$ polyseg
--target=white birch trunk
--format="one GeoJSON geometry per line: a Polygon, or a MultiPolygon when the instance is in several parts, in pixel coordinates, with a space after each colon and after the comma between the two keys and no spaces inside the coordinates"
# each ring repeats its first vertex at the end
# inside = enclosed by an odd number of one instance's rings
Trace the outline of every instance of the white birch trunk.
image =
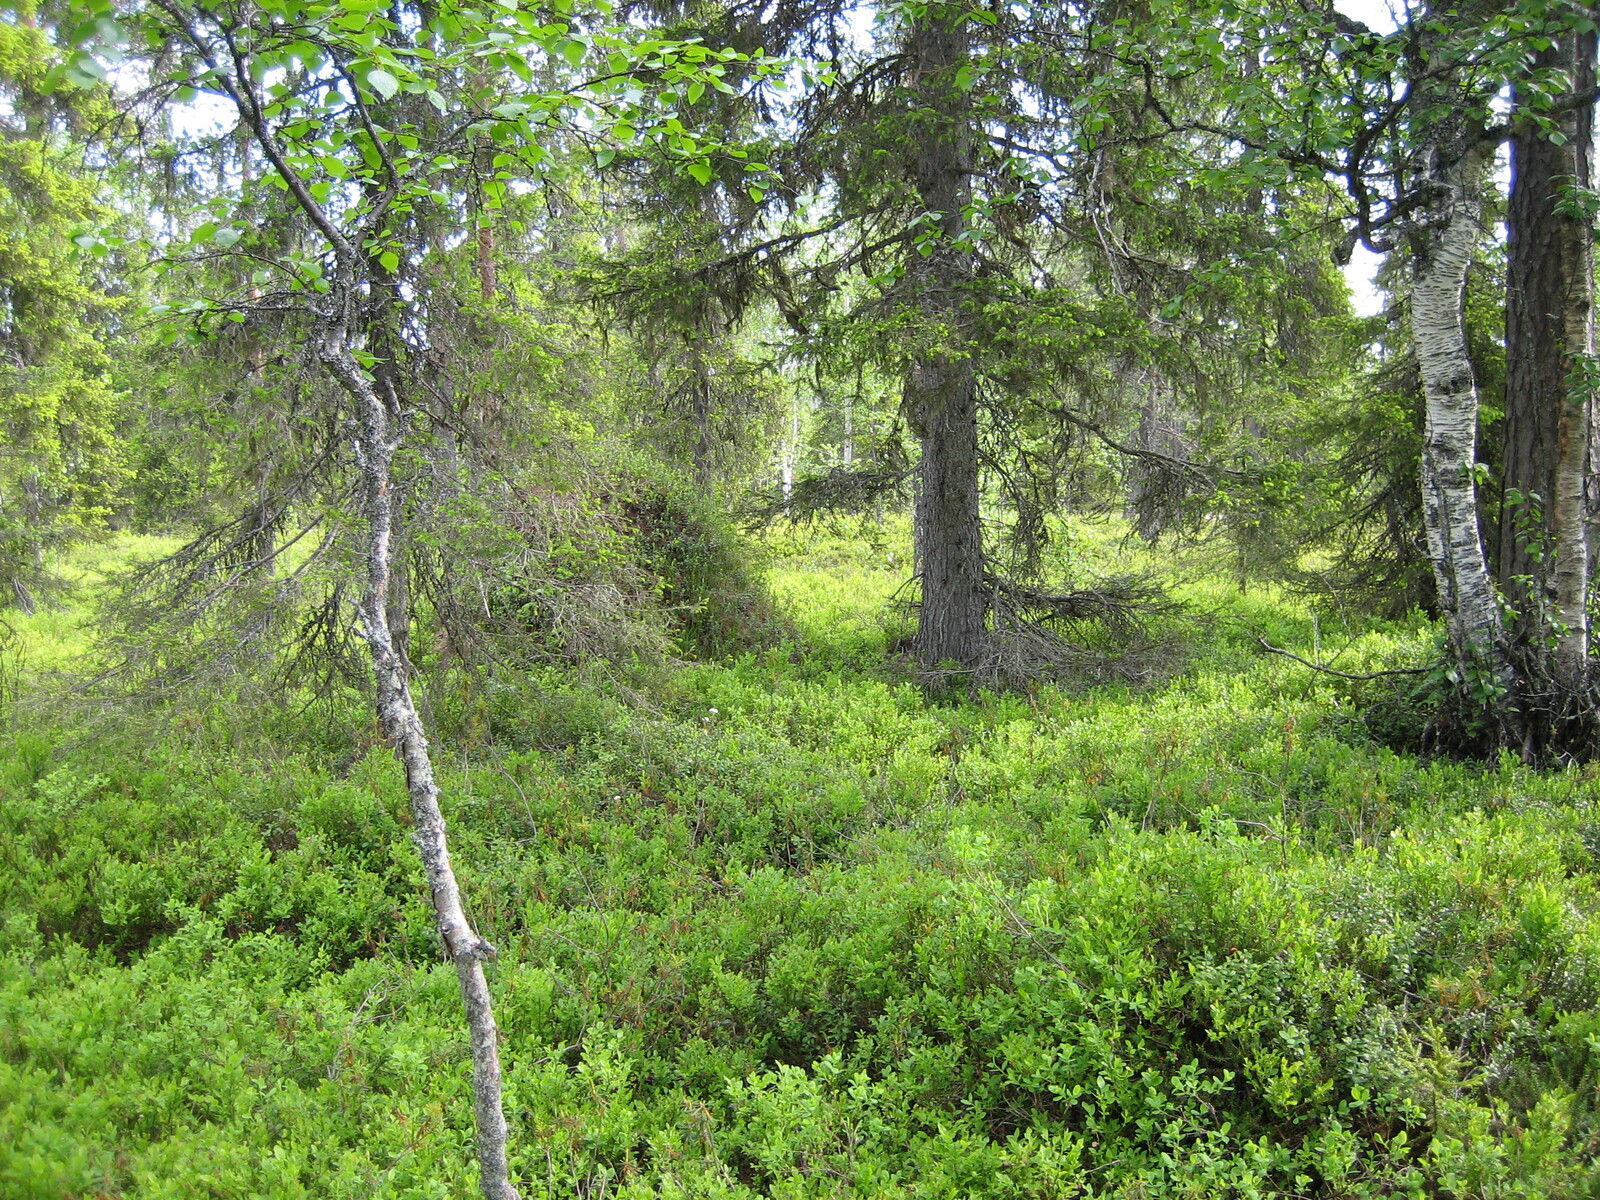
{"type": "Polygon", "coordinates": [[[1467,271],[1481,233],[1481,197],[1484,165],[1480,154],[1470,149],[1456,162],[1433,175],[1443,193],[1417,246],[1411,301],[1413,334],[1425,395],[1425,426],[1421,470],[1425,527],[1441,605],[1447,619],[1453,659],[1459,667],[1488,666],[1508,691],[1514,681],[1505,653],[1505,634],[1498,598],[1487,567],[1479,523],[1475,479],[1478,391],[1467,347],[1462,308],[1467,271]]]}
{"type": "MultiPolygon", "coordinates": [[[[1593,311],[1593,239],[1586,222],[1571,220],[1563,222],[1564,253],[1580,266],[1568,272],[1568,293],[1564,307],[1564,332],[1567,387],[1557,428],[1555,487],[1550,517],[1553,539],[1557,615],[1561,623],[1556,650],[1557,665],[1565,685],[1581,688],[1587,673],[1589,629],[1588,614],[1588,583],[1590,566],[1588,481],[1592,468],[1591,453],[1595,403],[1592,374],[1595,343],[1593,311]]],[[[1586,184],[1588,171],[1584,163],[1581,176],[1575,175],[1573,187],[1581,177],[1586,184]]],[[[1587,153],[1588,139],[1581,143],[1587,153]]]]}
{"type": "Polygon", "coordinates": [[[395,396],[383,395],[355,356],[359,343],[349,311],[354,284],[334,289],[346,297],[345,312],[319,322],[317,350],[320,360],[354,401],[358,416],[357,442],[363,511],[367,522],[366,585],[357,607],[363,635],[370,649],[377,688],[377,712],[383,731],[403,762],[413,823],[412,834],[432,897],[436,925],[445,953],[456,969],[470,1033],[480,1186],[484,1200],[521,1200],[509,1176],[497,1030],[483,964],[496,956],[495,948],[472,929],[466,917],[451,862],[427,740],[410,691],[405,662],[394,643],[388,615],[392,540],[396,523],[392,485],[392,460],[400,444],[403,418],[395,396]]]}
{"type": "Polygon", "coordinates": [[[366,230],[357,224],[347,236],[317,201],[311,189],[287,159],[268,118],[260,84],[235,42],[227,42],[226,69],[219,48],[180,20],[179,31],[211,69],[278,177],[332,253],[334,268],[321,306],[314,307],[313,345],[318,360],[353,401],[357,418],[356,447],[360,477],[361,510],[367,523],[366,582],[358,607],[361,631],[371,653],[377,691],[376,708],[381,727],[403,762],[413,823],[413,839],[424,867],[443,948],[456,967],[470,1033],[480,1187],[484,1200],[522,1200],[509,1178],[498,1039],[483,963],[495,957],[495,948],[473,931],[466,918],[451,862],[428,745],[410,690],[404,655],[397,649],[388,614],[392,576],[392,541],[398,521],[393,500],[392,463],[403,434],[404,418],[391,371],[374,374],[363,368],[359,354],[365,344],[361,279],[372,285],[374,264],[364,247],[366,230]]]}
{"type": "MultiPolygon", "coordinates": [[[[1590,447],[1591,401],[1585,394],[1589,385],[1579,366],[1572,374],[1571,393],[1563,406],[1558,437],[1558,458],[1551,521],[1554,533],[1556,605],[1561,627],[1557,637],[1556,658],[1562,676],[1569,684],[1580,684],[1586,671],[1588,655],[1588,588],[1589,566],[1587,481],[1590,475],[1590,447]]],[[[1570,330],[1569,344],[1577,355],[1592,356],[1592,323],[1583,321],[1588,330],[1570,330]],[[1580,351],[1574,348],[1586,342],[1589,348],[1580,351]]]]}

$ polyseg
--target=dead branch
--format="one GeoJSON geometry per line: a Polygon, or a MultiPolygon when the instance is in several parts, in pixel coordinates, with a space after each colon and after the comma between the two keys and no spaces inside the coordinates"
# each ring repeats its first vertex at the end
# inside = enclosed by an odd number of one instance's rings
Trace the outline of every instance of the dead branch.
{"type": "Polygon", "coordinates": [[[1272,645],[1259,636],[1256,641],[1264,650],[1290,659],[1319,672],[1348,680],[1362,681],[1386,677],[1426,674],[1433,669],[1429,667],[1396,668],[1367,673],[1351,673],[1338,670],[1309,660],[1287,650],[1272,645]]]}
{"type": "Polygon", "coordinates": [[[868,512],[874,504],[887,499],[901,499],[912,474],[910,466],[875,466],[864,468],[841,466],[795,481],[787,495],[767,493],[758,496],[759,503],[748,519],[748,528],[759,531],[781,518],[800,522],[868,512]]]}

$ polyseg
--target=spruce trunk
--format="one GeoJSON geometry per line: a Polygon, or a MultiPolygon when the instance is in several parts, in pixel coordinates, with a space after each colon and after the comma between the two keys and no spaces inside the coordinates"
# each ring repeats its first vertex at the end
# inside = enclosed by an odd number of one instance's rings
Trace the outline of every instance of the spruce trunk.
{"type": "MultiPolygon", "coordinates": [[[[1515,633],[1524,653],[1537,660],[1553,636],[1555,651],[1552,673],[1561,689],[1575,695],[1586,683],[1588,651],[1587,583],[1590,555],[1588,527],[1593,505],[1585,482],[1591,472],[1596,416],[1588,373],[1594,350],[1592,238],[1577,195],[1589,187],[1594,109],[1585,103],[1562,113],[1558,121],[1561,142],[1529,123],[1511,140],[1512,185],[1508,209],[1507,382],[1504,469],[1505,494],[1498,533],[1498,579],[1516,612],[1515,633]]],[[[1595,87],[1595,34],[1567,33],[1537,57],[1534,66],[1566,68],[1577,96],[1595,87]]]]}
{"type": "Polygon", "coordinates": [[[966,10],[957,6],[930,6],[913,21],[908,48],[918,101],[910,132],[917,198],[933,227],[912,257],[908,273],[923,331],[922,345],[908,372],[904,395],[905,410],[920,447],[914,519],[915,552],[922,596],[914,648],[919,661],[929,670],[951,665],[967,674],[981,669],[987,658],[985,564],[979,505],[979,454],[976,385],[966,291],[973,277],[973,256],[963,239],[970,186],[971,102],[957,75],[972,57],[966,10]]]}

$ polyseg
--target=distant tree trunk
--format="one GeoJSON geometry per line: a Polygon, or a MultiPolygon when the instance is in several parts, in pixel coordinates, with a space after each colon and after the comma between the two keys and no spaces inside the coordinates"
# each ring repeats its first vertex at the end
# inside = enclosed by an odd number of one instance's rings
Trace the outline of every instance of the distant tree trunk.
{"type": "MultiPolygon", "coordinates": [[[[733,399],[729,394],[719,395],[718,365],[728,362],[725,322],[714,306],[708,306],[699,323],[686,332],[688,360],[690,374],[688,414],[691,426],[690,458],[696,489],[707,496],[715,487],[719,460],[716,419],[719,402],[728,403],[733,399]]],[[[719,391],[728,393],[728,385],[724,380],[719,391]]]]}
{"type": "Polygon", "coordinates": [[[714,483],[715,442],[713,436],[713,422],[715,399],[713,379],[714,369],[705,359],[698,346],[693,354],[692,411],[693,439],[691,458],[695,487],[702,494],[709,494],[714,483]]]}
{"type": "Polygon", "coordinates": [[[496,242],[495,233],[489,213],[480,212],[475,232],[476,252],[476,263],[480,298],[486,303],[493,301],[498,289],[498,280],[496,260],[496,242]]]}
{"type": "Polygon", "coordinates": [[[843,416],[843,427],[840,451],[841,462],[845,467],[853,466],[855,459],[854,411],[856,397],[852,394],[845,397],[843,416]]]}
{"type": "MultiPolygon", "coordinates": [[[[1587,379],[1594,351],[1592,238],[1573,191],[1589,188],[1594,106],[1582,103],[1557,119],[1562,145],[1529,124],[1511,142],[1512,184],[1508,209],[1507,380],[1504,475],[1507,502],[1502,504],[1498,534],[1498,573],[1501,589],[1516,610],[1514,633],[1525,654],[1539,655],[1547,637],[1556,635],[1555,674],[1563,689],[1581,689],[1587,672],[1588,644],[1587,587],[1590,554],[1588,528],[1593,503],[1585,483],[1591,471],[1597,407],[1587,379]]],[[[1577,96],[1594,88],[1596,34],[1566,33],[1535,58],[1535,68],[1565,67],[1577,96]]]]}
{"type": "Polygon", "coordinates": [[[905,410],[920,447],[914,520],[915,553],[922,597],[913,649],[924,667],[949,663],[969,672],[981,666],[987,657],[985,567],[979,507],[979,459],[976,387],[971,330],[963,293],[973,276],[973,256],[960,240],[970,193],[972,101],[956,76],[972,59],[966,7],[931,4],[914,19],[907,49],[919,104],[911,119],[912,155],[918,201],[924,212],[934,214],[938,236],[912,256],[908,272],[926,341],[908,372],[904,392],[905,410]]]}
{"type": "Polygon", "coordinates": [[[1421,153],[1434,199],[1413,233],[1412,328],[1425,397],[1425,423],[1421,475],[1425,527],[1442,610],[1446,618],[1450,658],[1463,687],[1463,700],[1480,707],[1487,698],[1503,728],[1514,727],[1515,685],[1499,605],[1483,549],[1476,494],[1476,437],[1479,397],[1463,324],[1463,302],[1467,271],[1480,238],[1484,161],[1459,117],[1421,153]],[[1500,695],[1492,698],[1471,683],[1484,681],[1486,672],[1500,695]]]}
{"type": "MultiPolygon", "coordinates": [[[[1139,423],[1133,442],[1138,448],[1177,458],[1188,458],[1192,449],[1185,445],[1181,414],[1176,408],[1172,391],[1157,371],[1149,369],[1144,372],[1145,390],[1139,408],[1139,423]]],[[[1133,523],[1140,538],[1153,544],[1176,515],[1164,472],[1146,460],[1136,458],[1128,466],[1124,518],[1133,523]]]]}
{"type": "Polygon", "coordinates": [[[780,441],[779,480],[785,502],[791,498],[796,480],[800,451],[800,414],[798,388],[791,391],[789,419],[785,437],[780,441]]]}
{"type": "MultiPolygon", "coordinates": [[[[703,494],[710,494],[714,486],[718,459],[715,424],[718,396],[716,364],[726,362],[726,323],[716,302],[705,303],[698,321],[686,331],[692,375],[690,405],[692,432],[691,460],[696,488],[703,494]]],[[[700,192],[699,200],[702,218],[710,228],[717,229],[726,226],[726,218],[720,207],[715,189],[705,188],[700,192]]]]}
{"type": "MultiPolygon", "coordinates": [[[[473,199],[472,208],[474,229],[476,270],[478,282],[479,298],[487,305],[495,300],[498,290],[497,242],[494,224],[494,213],[484,204],[480,193],[473,199]]],[[[481,177],[487,177],[491,170],[494,150],[492,140],[484,135],[479,135],[474,141],[475,166],[481,177]]],[[[487,92],[492,83],[492,75],[486,71],[475,73],[471,83],[473,90],[481,94],[487,92]]]]}

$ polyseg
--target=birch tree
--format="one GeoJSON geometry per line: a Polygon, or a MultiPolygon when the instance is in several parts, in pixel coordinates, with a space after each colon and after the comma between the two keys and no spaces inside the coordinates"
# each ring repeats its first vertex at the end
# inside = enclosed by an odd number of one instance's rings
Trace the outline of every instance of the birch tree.
{"type": "Polygon", "coordinates": [[[1413,339],[1424,389],[1425,425],[1420,477],[1425,527],[1441,607],[1444,612],[1453,679],[1485,711],[1505,714],[1500,703],[1516,686],[1498,597],[1490,575],[1479,524],[1477,451],[1478,393],[1461,314],[1467,271],[1483,235],[1481,220],[1485,170],[1484,153],[1476,143],[1482,131],[1467,114],[1455,110],[1431,129],[1418,148],[1430,200],[1409,234],[1413,274],[1410,292],[1413,339]]]}
{"type": "Polygon", "coordinates": [[[1411,346],[1423,385],[1425,416],[1419,478],[1425,534],[1445,631],[1441,727],[1457,750],[1515,749],[1528,759],[1593,752],[1594,698],[1587,694],[1587,478],[1592,458],[1590,237],[1585,216],[1588,110],[1595,102],[1590,14],[1555,2],[1517,6],[1435,3],[1392,32],[1380,33],[1340,15],[1265,8],[1250,39],[1269,66],[1240,87],[1232,134],[1249,150],[1341,182],[1348,195],[1349,238],[1379,252],[1401,252],[1407,265],[1411,346]],[[1484,208],[1493,154],[1509,138],[1523,172],[1511,208],[1508,499],[1499,534],[1501,590],[1497,588],[1481,518],[1486,470],[1478,461],[1480,399],[1462,319],[1466,275],[1489,234],[1484,208]],[[1496,115],[1492,101],[1510,84],[1516,104],[1508,116],[1496,115]],[[1518,615],[1507,622],[1507,598],[1518,615]]]}
{"type": "Polygon", "coordinates": [[[1421,478],[1426,532],[1447,633],[1448,671],[1466,740],[1516,749],[1528,760],[1592,751],[1593,699],[1588,693],[1588,481],[1594,434],[1591,232],[1581,209],[1587,182],[1594,85],[1592,18],[1557,6],[1513,14],[1512,19],[1470,6],[1431,9],[1420,23],[1420,52],[1411,57],[1413,201],[1403,222],[1412,261],[1411,311],[1413,340],[1424,387],[1426,413],[1421,478]],[[1487,155],[1508,136],[1520,169],[1512,197],[1507,346],[1508,388],[1507,499],[1521,500],[1502,512],[1500,590],[1489,570],[1486,538],[1480,525],[1477,392],[1461,317],[1467,268],[1484,237],[1482,209],[1487,155]],[[1490,124],[1489,97],[1509,81],[1518,104],[1510,120],[1490,124]],[[1468,37],[1445,32],[1464,24],[1468,37]]]}
{"type": "MultiPolygon", "coordinates": [[[[378,721],[403,766],[417,846],[443,952],[455,968],[470,1034],[480,1187],[485,1200],[513,1200],[518,1195],[509,1171],[498,1040],[485,966],[497,951],[469,922],[451,861],[440,794],[391,599],[397,583],[394,553],[404,517],[396,498],[395,469],[415,407],[402,359],[415,350],[404,271],[423,250],[415,220],[429,206],[448,206],[489,151],[490,172],[474,181],[492,210],[515,183],[538,184],[556,149],[591,144],[603,164],[611,139],[647,138],[683,169],[700,174],[716,146],[693,138],[676,109],[687,94],[721,86],[722,64],[740,55],[608,25],[606,11],[575,12],[570,0],[545,7],[502,2],[490,11],[451,1],[413,5],[353,0],[151,0],[95,6],[67,35],[81,47],[65,76],[90,86],[106,76],[107,41],[142,56],[151,94],[160,102],[206,93],[230,107],[237,131],[266,165],[261,178],[287,197],[304,236],[265,259],[248,292],[211,308],[214,319],[247,322],[259,308],[291,309],[304,317],[305,354],[341,392],[363,537],[363,575],[354,618],[370,656],[378,721]]],[[[201,225],[196,238],[208,252],[229,253],[245,235],[242,226],[226,219],[201,225]]],[[[188,320],[205,319],[203,303],[185,307],[188,320]]]]}

